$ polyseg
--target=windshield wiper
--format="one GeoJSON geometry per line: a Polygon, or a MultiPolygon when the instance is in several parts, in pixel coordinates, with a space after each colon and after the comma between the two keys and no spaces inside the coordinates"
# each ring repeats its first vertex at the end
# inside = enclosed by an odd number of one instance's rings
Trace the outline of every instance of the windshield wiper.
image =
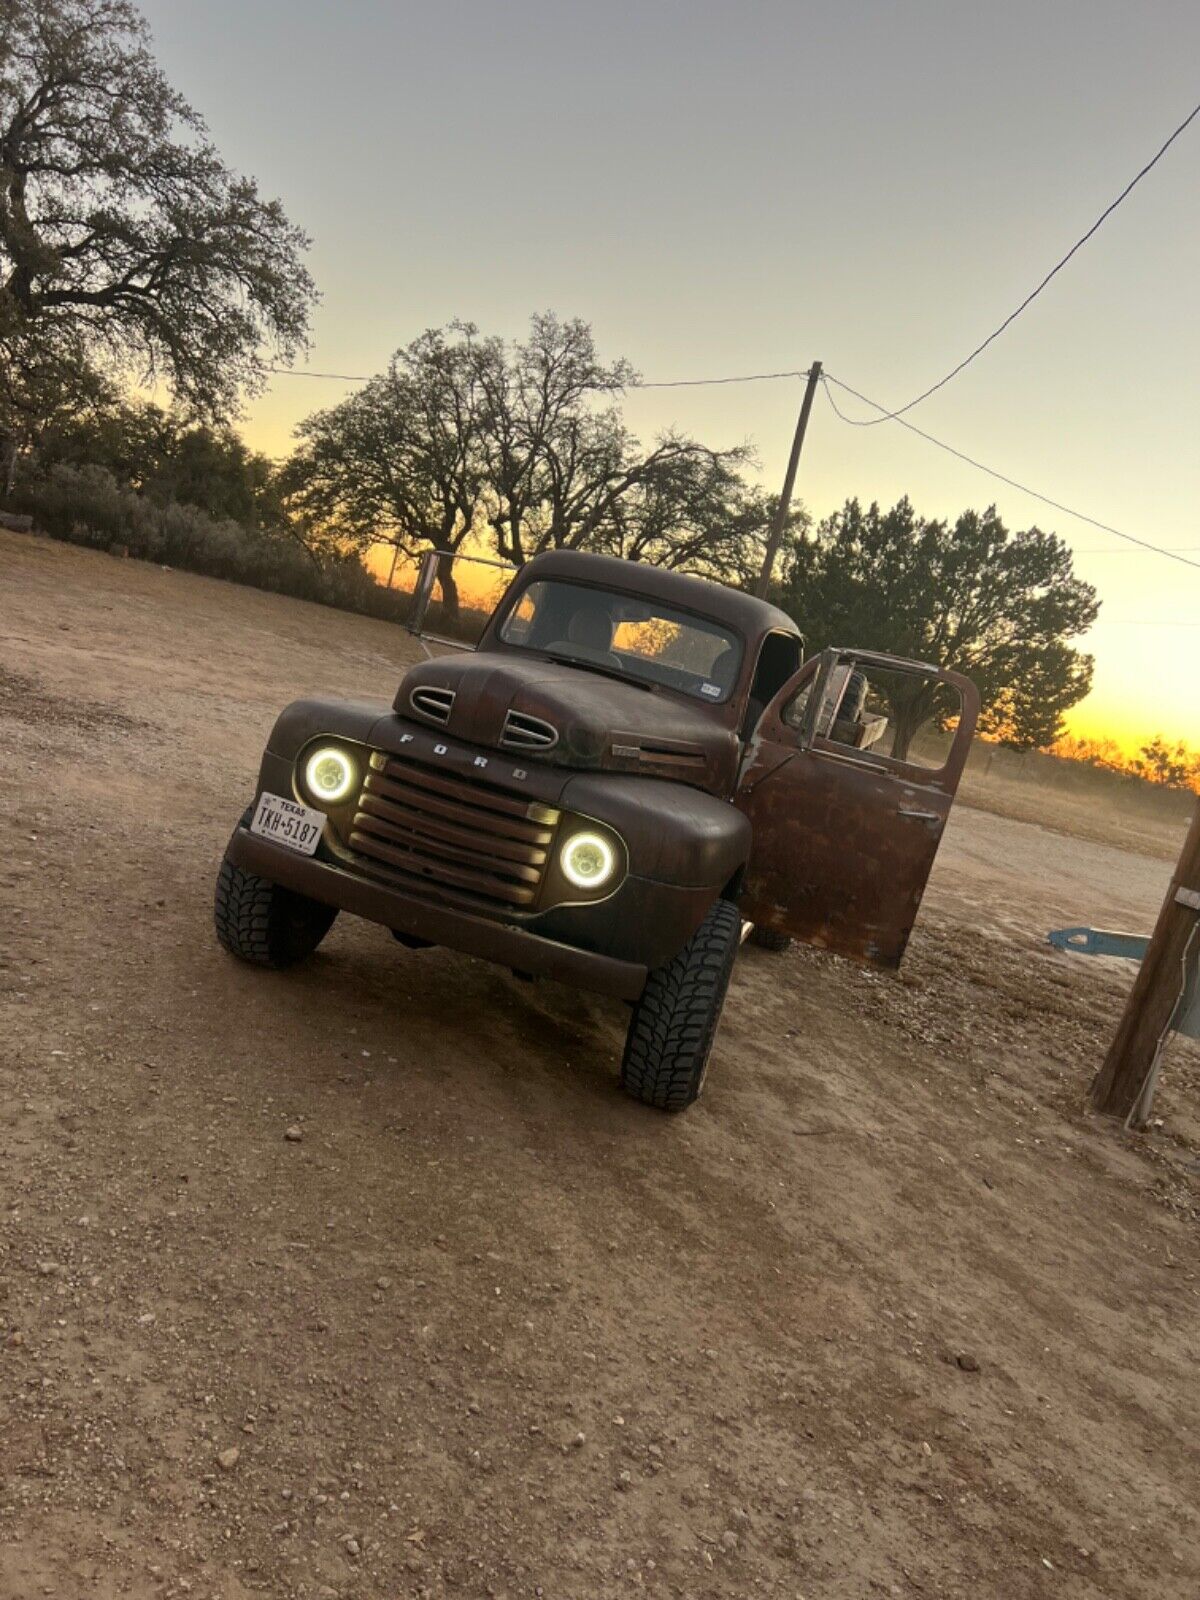
{"type": "Polygon", "coordinates": [[[622,669],[609,666],[564,652],[542,648],[541,653],[551,660],[594,672],[653,693],[655,686],[626,672],[622,669]]]}

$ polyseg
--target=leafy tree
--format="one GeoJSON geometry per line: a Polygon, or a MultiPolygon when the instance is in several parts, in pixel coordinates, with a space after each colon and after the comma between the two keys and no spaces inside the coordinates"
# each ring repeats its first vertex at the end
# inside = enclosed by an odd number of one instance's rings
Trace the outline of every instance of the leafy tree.
{"type": "MultiPolygon", "coordinates": [[[[627,362],[601,363],[588,324],[546,314],[533,317],[528,340],[511,346],[461,321],[426,333],[393,357],[388,370],[337,406],[309,417],[299,428],[300,447],[283,472],[290,506],[316,539],[393,540],[410,555],[431,548],[453,555],[471,541],[488,542],[500,558],[518,565],[547,547],[610,550],[630,557],[733,574],[748,566],[766,520],[765,503],[745,488],[737,469],[750,458],[745,448],[719,452],[669,432],[646,451],[626,426],[614,398],[636,377],[627,362]]],[[[442,565],[446,603],[455,604],[450,564],[442,565]]]]}
{"type": "Polygon", "coordinates": [[[1132,764],[1135,771],[1147,781],[1161,786],[1180,789],[1195,787],[1200,779],[1200,756],[1194,753],[1181,741],[1171,746],[1161,735],[1157,735],[1141,748],[1139,754],[1132,764]]]}
{"type": "MultiPolygon", "coordinates": [[[[1062,733],[1062,713],[1085,696],[1091,684],[1092,660],[1067,642],[1093,624],[1099,608],[1094,589],[1073,575],[1071,552],[1057,536],[1034,529],[1010,534],[994,510],[964,512],[952,523],[920,518],[906,497],[888,511],[853,500],[821,523],[813,536],[793,540],[780,598],[815,647],[853,644],[956,669],[975,680],[982,698],[981,729],[1012,748],[1039,748],[1051,743],[1062,733]]],[[[889,709],[895,730],[894,752],[901,757],[922,725],[946,715],[946,706],[928,686],[916,678],[897,683],[889,709]]]]}
{"type": "MultiPolygon", "coordinates": [[[[1063,713],[1086,696],[1092,683],[1092,658],[1074,649],[1065,639],[1046,636],[1027,649],[1020,646],[994,653],[987,676],[992,683],[1002,674],[1010,680],[993,691],[981,712],[980,731],[995,740],[1014,749],[1045,749],[1054,744],[1064,732],[1063,713]]],[[[980,682],[979,668],[967,674],[980,682]]]]}
{"type": "Polygon", "coordinates": [[[13,495],[19,464],[47,429],[69,425],[75,418],[89,417],[114,402],[114,387],[91,367],[77,340],[65,339],[45,342],[31,338],[27,333],[11,333],[7,339],[0,335],[0,494],[7,498],[13,495]]]}
{"type": "Polygon", "coordinates": [[[51,419],[38,433],[35,470],[42,475],[59,465],[103,467],[117,482],[164,504],[174,501],[198,507],[215,517],[262,528],[279,528],[283,515],[273,462],[251,450],[231,428],[193,420],[150,403],[129,404],[109,397],[93,406],[51,419]]]}
{"type": "MultiPolygon", "coordinates": [[[[263,200],[253,180],[230,171],[215,151],[201,118],[168,84],[150,54],[145,22],[129,0],[0,0],[0,362],[37,371],[71,359],[94,368],[168,380],[181,403],[205,416],[228,413],[242,387],[256,388],[264,378],[268,354],[290,359],[304,344],[314,285],[300,259],[308,240],[289,223],[278,202],[263,200]]],[[[15,452],[11,415],[1,417],[10,457],[15,452]]]]}

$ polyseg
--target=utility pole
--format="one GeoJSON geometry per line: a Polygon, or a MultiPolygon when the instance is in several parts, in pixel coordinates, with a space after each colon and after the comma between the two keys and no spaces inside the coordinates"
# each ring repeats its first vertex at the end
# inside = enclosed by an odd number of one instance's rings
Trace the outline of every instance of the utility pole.
{"type": "Polygon", "coordinates": [[[766,598],[785,530],[802,447],[817,387],[822,371],[822,362],[816,361],[810,365],[807,384],[800,411],[776,517],[771,530],[761,572],[755,588],[756,596],[766,598]]]}
{"type": "Polygon", "coordinates": [[[1090,1097],[1094,1109],[1141,1127],[1148,1120],[1158,1060],[1169,1030],[1177,1022],[1187,963],[1195,960],[1200,944],[1200,803],[1149,945],[1108,1055],[1091,1088],[1090,1097]]]}

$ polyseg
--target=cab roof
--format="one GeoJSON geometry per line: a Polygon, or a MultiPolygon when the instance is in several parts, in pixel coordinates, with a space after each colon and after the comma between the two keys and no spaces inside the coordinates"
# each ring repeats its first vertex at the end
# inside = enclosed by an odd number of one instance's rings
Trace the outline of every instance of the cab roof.
{"type": "Polygon", "coordinates": [[[551,550],[532,558],[520,572],[521,588],[536,579],[556,579],[603,586],[638,595],[729,624],[748,639],[756,639],[770,632],[783,632],[802,638],[798,625],[785,612],[763,600],[720,583],[643,562],[635,562],[616,557],[569,550],[551,550]]]}

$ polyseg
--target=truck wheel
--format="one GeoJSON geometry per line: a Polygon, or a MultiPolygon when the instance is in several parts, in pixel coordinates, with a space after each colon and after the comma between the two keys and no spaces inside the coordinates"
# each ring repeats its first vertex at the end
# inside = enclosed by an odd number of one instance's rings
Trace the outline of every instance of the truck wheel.
{"type": "Polygon", "coordinates": [[[787,950],[793,942],[791,936],[773,929],[759,925],[754,925],[748,937],[748,942],[765,949],[776,952],[781,952],[787,950]]]}
{"type": "MultiPolygon", "coordinates": [[[[226,950],[243,961],[278,970],[292,966],[312,954],[336,919],[337,910],[248,872],[231,862],[226,854],[220,869],[215,890],[214,916],[217,939],[226,950]]],[[[246,809],[241,824],[248,825],[253,809],[246,809]]]]}
{"type": "Polygon", "coordinates": [[[703,1088],[708,1061],[740,939],[741,921],[737,908],[728,900],[716,900],[701,926],[673,960],[651,972],[630,1021],[621,1071],[622,1087],[635,1099],[665,1111],[679,1112],[694,1102],[703,1088]]]}

